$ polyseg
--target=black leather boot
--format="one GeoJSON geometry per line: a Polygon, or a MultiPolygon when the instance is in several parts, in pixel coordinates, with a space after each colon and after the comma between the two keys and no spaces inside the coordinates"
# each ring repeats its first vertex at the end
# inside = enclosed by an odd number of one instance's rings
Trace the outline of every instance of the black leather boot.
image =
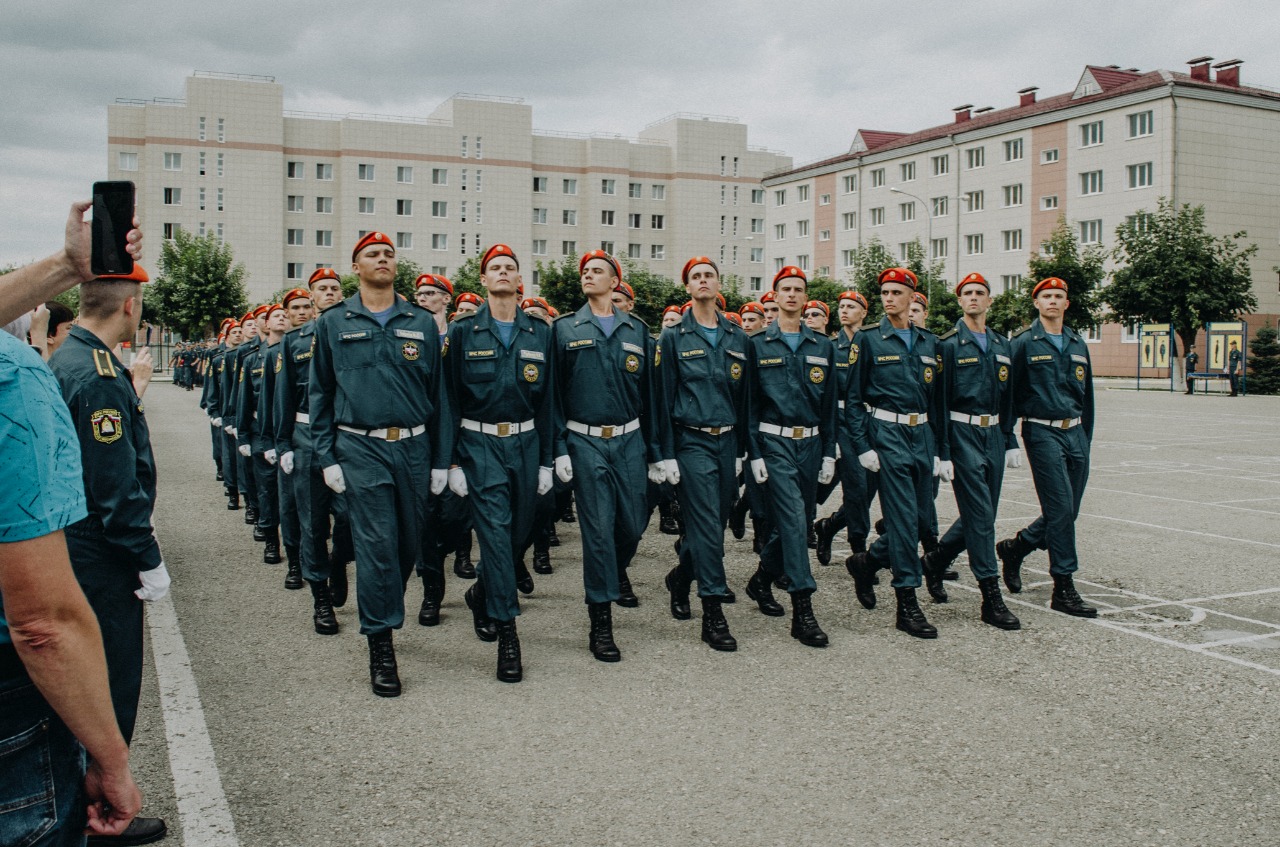
{"type": "Polygon", "coordinates": [[[257,508],[246,502],[244,520],[245,524],[256,526],[258,515],[257,508]]]}
{"type": "Polygon", "coordinates": [[[499,681],[510,683],[521,682],[523,675],[520,645],[515,620],[497,622],[498,648],[498,656],[496,676],[499,681]]]}
{"type": "Polygon", "coordinates": [[[737,642],[730,632],[721,607],[721,600],[717,597],[702,597],[701,601],[703,611],[701,639],[715,650],[725,652],[732,652],[737,650],[737,642]]]}
{"type": "Polygon", "coordinates": [[[1005,584],[1011,593],[1022,593],[1022,583],[1020,571],[1024,559],[1034,548],[1023,540],[1020,532],[1011,538],[999,541],[996,546],[996,552],[1002,563],[1002,571],[1005,584]]]}
{"type": "Polygon", "coordinates": [[[793,611],[791,627],[791,636],[807,646],[816,647],[826,647],[828,643],[828,638],[826,634],[820,627],[813,613],[811,602],[812,590],[799,590],[791,593],[793,611]]]}
{"type": "Polygon", "coordinates": [[[724,593],[721,597],[722,603],[727,604],[732,604],[736,603],[736,594],[730,586],[726,585],[724,593]]]}
{"type": "Polygon", "coordinates": [[[497,633],[494,621],[488,617],[485,606],[485,596],[483,583],[477,579],[477,582],[468,588],[464,595],[464,599],[473,616],[473,626],[477,637],[482,641],[491,642],[497,640],[497,633]]]}
{"type": "Polygon", "coordinates": [[[874,528],[877,535],[883,535],[887,534],[887,525],[885,520],[883,517],[876,520],[874,524],[874,528]]]}
{"type": "Polygon", "coordinates": [[[746,593],[749,598],[757,603],[759,609],[764,615],[774,617],[783,616],[786,612],[773,596],[770,580],[761,567],[757,569],[747,584],[746,593]]]}
{"type": "Polygon", "coordinates": [[[978,581],[979,587],[982,595],[981,618],[983,622],[1004,630],[1020,630],[1020,620],[1010,612],[1003,600],[999,586],[999,577],[992,576],[978,581]]]}
{"type": "Polygon", "coordinates": [[[864,551],[854,553],[847,557],[845,563],[846,570],[854,580],[855,588],[855,594],[860,604],[866,609],[874,609],[877,603],[874,585],[874,576],[878,566],[871,558],[869,552],[864,551]]]}
{"type": "Polygon", "coordinates": [[[347,562],[336,562],[331,558],[331,568],[329,580],[329,585],[333,600],[333,605],[339,608],[344,606],[348,598],[349,586],[347,566],[347,562]]]}
{"type": "Polygon", "coordinates": [[[659,512],[660,518],[659,529],[662,534],[673,535],[679,535],[679,528],[674,514],[675,508],[674,501],[659,502],[659,512]]]}
{"type": "Polygon", "coordinates": [[[286,577],[284,581],[284,588],[290,590],[297,590],[302,588],[304,584],[301,571],[297,548],[293,548],[286,546],[285,550],[288,567],[286,577]]]}
{"type": "Polygon", "coordinates": [[[268,530],[265,529],[255,524],[252,528],[252,536],[255,541],[261,543],[266,541],[268,537],[268,530]]]}
{"type": "Polygon", "coordinates": [[[633,590],[625,568],[619,568],[618,580],[619,584],[619,599],[616,601],[618,606],[628,608],[637,608],[640,604],[639,599],[633,590]]]}
{"type": "Polygon", "coordinates": [[[1098,610],[1094,607],[1085,604],[1074,586],[1073,577],[1069,574],[1057,575],[1053,575],[1054,587],[1050,605],[1051,609],[1073,616],[1085,618],[1097,618],[1098,610]]]}
{"type": "Polygon", "coordinates": [[[228,494],[227,510],[241,510],[241,505],[238,491],[234,491],[228,494]]]}
{"type": "Polygon", "coordinates": [[[865,552],[866,550],[866,535],[850,535],[849,540],[852,553],[865,552]]]}
{"type": "Polygon", "coordinates": [[[590,621],[589,648],[597,660],[604,662],[618,662],[621,658],[621,654],[613,639],[612,620],[611,612],[612,603],[588,603],[590,621]]]}
{"type": "Polygon", "coordinates": [[[436,626],[440,623],[440,605],[443,593],[443,586],[438,585],[435,576],[431,574],[423,574],[422,579],[424,594],[418,617],[418,621],[420,625],[429,627],[436,626]]]}
{"type": "Polygon", "coordinates": [[[811,523],[808,528],[807,537],[807,545],[809,549],[816,549],[818,545],[818,538],[815,526],[816,525],[811,523]]]}
{"type": "Polygon", "coordinates": [[[576,522],[576,517],[574,512],[572,491],[565,498],[564,506],[558,518],[559,522],[572,523],[576,522]]]}
{"type": "Polygon", "coordinates": [[[829,517],[818,519],[815,525],[815,530],[817,538],[816,551],[816,557],[820,565],[827,566],[831,564],[833,540],[837,532],[834,521],[829,517]]]}
{"type": "Polygon", "coordinates": [[[464,537],[462,543],[456,552],[453,566],[454,574],[463,579],[476,579],[476,571],[471,560],[471,533],[467,532],[464,537]]]}
{"type": "Polygon", "coordinates": [[[897,613],[896,628],[914,637],[925,639],[932,639],[937,637],[938,633],[936,628],[928,622],[918,604],[914,588],[895,588],[897,599],[897,613]]]}
{"type": "Polygon", "coordinates": [[[392,631],[388,631],[368,635],[370,658],[370,674],[373,693],[381,697],[397,697],[402,693],[392,638],[392,631]]]}
{"type": "Polygon", "coordinates": [[[734,503],[729,520],[728,525],[735,539],[740,540],[745,537],[746,528],[745,523],[746,517],[750,507],[749,499],[745,494],[734,503]]]}
{"type": "Polygon", "coordinates": [[[558,547],[561,546],[561,541],[558,536],[558,534],[553,523],[548,531],[547,544],[548,548],[558,547]]]}
{"type": "Polygon", "coordinates": [[[533,555],[532,559],[534,572],[543,575],[547,575],[553,573],[553,568],[550,559],[548,540],[544,540],[535,541],[533,547],[533,555]]]}
{"type": "Polygon", "coordinates": [[[682,571],[681,565],[677,564],[665,577],[665,584],[670,594],[670,610],[673,618],[677,620],[691,620],[690,597],[691,580],[682,571]]]}
{"type": "Polygon", "coordinates": [[[533,578],[523,560],[523,559],[517,561],[515,566],[516,576],[516,584],[518,589],[522,594],[529,595],[533,593],[535,587],[533,578]]]}
{"type": "Polygon", "coordinates": [[[279,564],[282,560],[279,541],[278,530],[272,529],[267,531],[267,536],[264,547],[263,562],[267,564],[279,564]]]}
{"type": "Polygon", "coordinates": [[[751,521],[752,526],[753,540],[753,553],[758,555],[761,551],[765,542],[762,532],[761,522],[753,517],[751,521]]]}
{"type": "Polygon", "coordinates": [[[949,599],[946,590],[943,577],[945,565],[941,563],[942,556],[939,549],[935,547],[920,558],[922,570],[928,592],[934,603],[947,603],[949,599]]]}
{"type": "Polygon", "coordinates": [[[309,583],[313,599],[314,614],[313,621],[315,632],[322,635],[330,635],[339,633],[339,624],[336,618],[328,585],[324,581],[309,583]]]}

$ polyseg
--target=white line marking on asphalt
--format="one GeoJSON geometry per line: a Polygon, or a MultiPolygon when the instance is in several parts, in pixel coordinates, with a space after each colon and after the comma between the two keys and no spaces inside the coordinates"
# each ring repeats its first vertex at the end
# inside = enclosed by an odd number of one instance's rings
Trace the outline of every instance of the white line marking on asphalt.
{"type": "Polygon", "coordinates": [[[220,778],[189,656],[178,625],[177,616],[170,596],[148,605],[147,612],[176,799],[181,823],[183,844],[187,847],[240,847],[234,824],[220,778]]]}
{"type": "Polygon", "coordinates": [[[1130,497],[1141,497],[1171,502],[1188,504],[1199,507],[1210,506],[1235,511],[1274,515],[1278,512],[1274,509],[1258,509],[1229,505],[1231,503],[1274,501],[1280,500],[1280,498],[1257,498],[1250,500],[1208,502],[1150,494],[1138,491],[1129,491],[1113,489],[1097,486],[1089,486],[1090,490],[1119,494],[1130,497]]]}
{"type": "MultiPolygon", "coordinates": [[[[1145,527],[1170,532],[1176,532],[1228,541],[1232,541],[1275,549],[1280,549],[1280,544],[1260,541],[1199,531],[1161,525],[1083,512],[1079,516],[1145,527]]],[[[1010,501],[1005,498],[1001,502],[1013,502],[1019,505],[1030,506],[1038,505],[1027,502],[1017,501],[1010,501]]],[[[1158,598],[1143,598],[1147,599],[1160,599],[1158,598]]]]}

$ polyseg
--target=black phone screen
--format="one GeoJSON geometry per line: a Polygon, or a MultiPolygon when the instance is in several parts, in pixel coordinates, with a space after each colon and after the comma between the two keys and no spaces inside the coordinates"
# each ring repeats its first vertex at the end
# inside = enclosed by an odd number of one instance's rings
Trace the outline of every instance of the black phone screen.
{"type": "Polygon", "coordinates": [[[91,270],[95,275],[132,273],[133,261],[126,249],[128,232],[132,229],[135,203],[135,184],[129,181],[94,182],[93,197],[91,270]]]}

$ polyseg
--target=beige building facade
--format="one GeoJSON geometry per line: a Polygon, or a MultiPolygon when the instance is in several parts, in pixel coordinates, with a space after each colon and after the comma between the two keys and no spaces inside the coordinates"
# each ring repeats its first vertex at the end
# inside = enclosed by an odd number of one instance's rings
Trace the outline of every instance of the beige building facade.
{"type": "Polygon", "coordinates": [[[399,253],[426,271],[448,275],[494,242],[509,243],[520,256],[527,281],[536,291],[534,264],[600,248],[632,258],[651,271],[676,279],[686,259],[703,253],[719,259],[722,273],[737,275],[745,289],[762,286],[765,275],[763,174],[792,166],[786,155],[748,145],[747,127],[733,118],[676,114],[644,127],[636,138],[534,130],[532,107],[516,98],[456,94],[425,118],[300,113],[284,109],[284,87],[269,77],[199,72],[186,79],[183,99],[118,100],[108,107],[109,178],[134,180],[146,236],[153,245],[179,228],[225,238],[246,267],[250,300],[260,300],[281,287],[303,283],[317,267],[349,268],[351,247],[362,234],[379,229],[395,238],[399,253]]]}

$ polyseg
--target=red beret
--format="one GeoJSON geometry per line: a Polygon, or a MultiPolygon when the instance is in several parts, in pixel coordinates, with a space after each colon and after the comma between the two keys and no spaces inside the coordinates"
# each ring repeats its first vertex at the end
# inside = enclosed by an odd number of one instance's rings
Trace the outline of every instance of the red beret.
{"type": "Polygon", "coordinates": [[[865,298],[860,292],[851,289],[840,292],[836,300],[851,300],[857,302],[865,309],[869,308],[865,298]]]}
{"type": "Polygon", "coordinates": [[[1049,277],[1038,282],[1034,287],[1032,293],[1033,299],[1040,291],[1048,289],[1058,289],[1067,292],[1067,283],[1062,279],[1055,277],[1049,277]]]}
{"type": "Polygon", "coordinates": [[[296,288],[291,290],[282,298],[282,306],[288,306],[291,301],[298,299],[311,299],[311,294],[307,289],[296,288]]]}
{"type": "Polygon", "coordinates": [[[811,309],[818,309],[822,311],[824,315],[829,316],[830,312],[829,307],[825,302],[818,300],[810,300],[805,303],[804,308],[806,312],[811,309]]]}
{"type": "Polygon", "coordinates": [[[274,311],[285,311],[285,306],[281,303],[274,303],[267,305],[265,314],[269,317],[274,311]]]}
{"type": "Polygon", "coordinates": [[[377,231],[373,231],[368,233],[359,240],[353,249],[352,256],[353,263],[362,250],[374,244],[382,244],[390,246],[394,249],[395,246],[391,238],[384,233],[377,231]]]}
{"type": "Polygon", "coordinates": [[[454,321],[458,317],[459,313],[456,311],[449,313],[447,320],[449,322],[454,321]]]}
{"type": "Polygon", "coordinates": [[[974,283],[979,284],[986,288],[989,294],[991,289],[987,280],[980,273],[974,272],[965,276],[956,287],[955,293],[958,297],[963,288],[970,283],[974,283]]]}
{"type": "Polygon", "coordinates": [[[484,252],[480,266],[480,272],[483,274],[490,260],[495,257],[505,256],[511,258],[519,269],[519,262],[512,248],[504,244],[494,244],[484,252]]]}
{"type": "Polygon", "coordinates": [[[739,310],[739,315],[744,315],[748,313],[755,313],[763,316],[766,313],[763,307],[760,303],[753,301],[744,304],[739,310]]]}
{"type": "Polygon", "coordinates": [[[622,293],[629,299],[634,302],[635,298],[634,291],[630,285],[624,281],[620,281],[615,287],[614,290],[622,293]]]}
{"type": "Polygon", "coordinates": [[[918,286],[918,280],[915,274],[911,271],[905,268],[897,267],[893,267],[883,270],[878,277],[878,284],[882,286],[887,283],[894,283],[906,286],[910,288],[914,291],[918,286]]]}
{"type": "Polygon", "coordinates": [[[470,303],[475,305],[478,307],[484,304],[483,298],[471,292],[463,292],[456,298],[455,306],[465,303],[470,303]]]}
{"type": "Polygon", "coordinates": [[[621,279],[622,273],[620,266],[616,258],[602,250],[594,250],[580,256],[579,269],[580,274],[584,270],[587,263],[594,259],[599,259],[605,261],[613,268],[616,277],[621,279]]]}
{"type": "Polygon", "coordinates": [[[681,307],[676,305],[670,305],[665,308],[663,312],[663,316],[669,313],[674,312],[681,315],[683,311],[681,307]]]}
{"type": "Polygon", "coordinates": [[[773,291],[763,292],[759,302],[764,303],[768,303],[775,302],[776,296],[773,291]]]}
{"type": "Polygon", "coordinates": [[[340,281],[339,275],[331,268],[326,267],[316,269],[311,275],[308,281],[309,287],[319,281],[326,279],[331,279],[336,281],[340,281]]]}
{"type": "Polygon", "coordinates": [[[272,304],[262,304],[253,310],[252,314],[255,320],[268,313],[272,304]]]}
{"type": "Polygon", "coordinates": [[[228,325],[231,324],[236,323],[235,319],[231,317],[225,317],[220,323],[220,330],[225,330],[228,325]]]}
{"type": "Polygon", "coordinates": [[[229,318],[225,328],[228,333],[229,333],[231,329],[238,328],[241,326],[241,322],[233,318],[229,318]]]}
{"type": "Polygon", "coordinates": [[[693,267],[699,264],[706,264],[712,267],[719,276],[719,271],[718,267],[709,257],[703,256],[696,256],[687,261],[682,271],[682,283],[688,284],[688,277],[693,267]]]}
{"type": "Polygon", "coordinates": [[[725,298],[722,293],[717,293],[716,297],[719,307],[722,311],[727,309],[727,302],[725,298]]]}
{"type": "MultiPolygon", "coordinates": [[[[554,307],[546,303],[546,308],[550,316],[554,318],[559,316],[559,311],[554,307]]],[[[547,301],[543,301],[544,303],[547,301]]]]}
{"type": "Polygon", "coordinates": [[[531,308],[544,308],[541,303],[538,302],[537,298],[529,297],[531,298],[525,298],[520,304],[521,311],[531,308]]]}
{"type": "Polygon", "coordinates": [[[742,321],[741,317],[738,313],[732,312],[727,312],[725,315],[726,319],[741,327],[742,325],[742,321]]]}
{"type": "Polygon", "coordinates": [[[807,278],[805,274],[799,267],[788,265],[779,270],[775,276],[773,282],[773,288],[775,289],[780,281],[786,278],[793,277],[799,278],[807,284],[807,278]]]}
{"type": "Polygon", "coordinates": [[[242,324],[252,320],[256,320],[255,310],[252,309],[244,315],[241,319],[240,323],[242,324]]]}
{"type": "Polygon", "coordinates": [[[141,283],[145,283],[149,282],[149,276],[139,263],[135,262],[133,266],[133,270],[127,274],[104,274],[96,277],[97,280],[104,281],[124,281],[141,283]]]}
{"type": "Polygon", "coordinates": [[[692,300],[683,304],[680,308],[682,314],[688,312],[692,307],[692,300]]]}
{"type": "Polygon", "coordinates": [[[928,300],[925,294],[918,291],[914,291],[912,296],[913,302],[919,302],[925,309],[927,311],[929,307],[928,300]]]}
{"type": "Polygon", "coordinates": [[[452,298],[453,293],[453,287],[450,281],[446,278],[442,276],[433,274],[420,274],[415,283],[415,291],[425,286],[434,287],[445,292],[452,298]]]}

